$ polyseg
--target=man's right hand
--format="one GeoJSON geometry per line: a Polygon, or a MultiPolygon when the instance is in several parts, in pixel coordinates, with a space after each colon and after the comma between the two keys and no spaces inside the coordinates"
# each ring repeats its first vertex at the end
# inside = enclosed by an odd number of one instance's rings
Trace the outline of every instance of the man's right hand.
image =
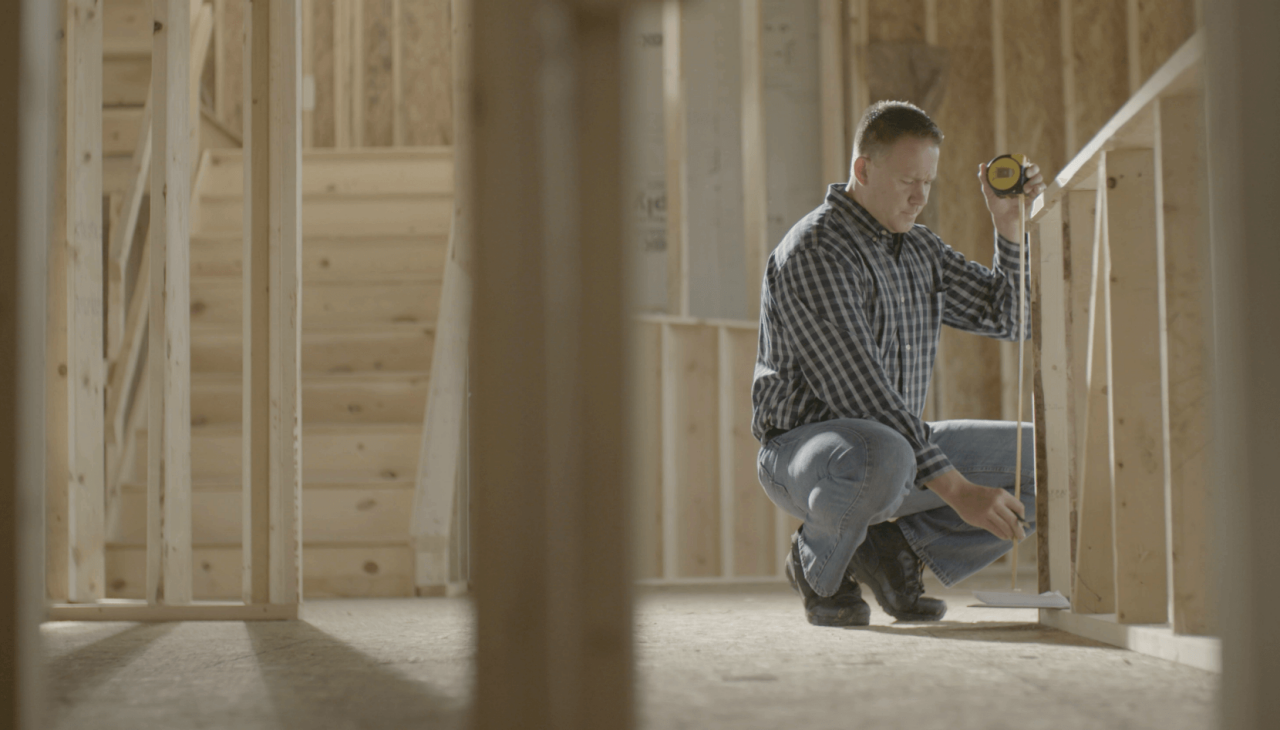
{"type": "Polygon", "coordinates": [[[978,485],[969,481],[956,470],[951,470],[927,483],[928,487],[937,493],[968,524],[985,529],[1002,539],[1024,539],[1026,535],[1018,520],[1025,517],[1025,506],[1006,490],[978,485]]]}

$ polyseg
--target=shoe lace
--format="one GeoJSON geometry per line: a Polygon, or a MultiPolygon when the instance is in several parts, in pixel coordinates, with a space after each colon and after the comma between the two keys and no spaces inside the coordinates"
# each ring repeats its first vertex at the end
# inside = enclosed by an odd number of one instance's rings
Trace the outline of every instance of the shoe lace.
{"type": "Polygon", "coordinates": [[[924,563],[909,551],[899,557],[904,564],[905,582],[905,592],[910,603],[915,603],[924,592],[923,576],[924,570],[924,563]]]}

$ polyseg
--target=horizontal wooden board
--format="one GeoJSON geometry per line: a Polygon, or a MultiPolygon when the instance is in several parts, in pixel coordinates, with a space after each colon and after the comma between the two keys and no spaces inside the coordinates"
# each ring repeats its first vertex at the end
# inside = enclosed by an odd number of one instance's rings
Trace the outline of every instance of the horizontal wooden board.
{"type": "MultiPolygon", "coordinates": [[[[441,284],[439,280],[364,282],[317,282],[305,285],[302,300],[302,324],[321,327],[433,322],[438,314],[441,284]]],[[[191,320],[193,324],[235,324],[241,321],[243,306],[242,286],[239,280],[222,278],[210,279],[193,277],[191,287],[191,320]]]]}
{"type": "MultiPolygon", "coordinates": [[[[431,195],[381,193],[372,195],[318,194],[303,196],[303,236],[322,235],[338,236],[353,235],[425,235],[444,236],[449,234],[453,207],[452,197],[447,195],[431,195]]],[[[224,197],[203,197],[200,201],[201,210],[199,227],[192,233],[242,233],[244,200],[237,195],[224,197]]]]}
{"type": "MultiPolygon", "coordinates": [[[[384,485],[304,485],[303,505],[303,540],[313,542],[351,542],[408,539],[414,489],[412,482],[402,482],[389,487],[384,485]]],[[[210,543],[240,545],[242,538],[242,489],[238,483],[196,485],[192,493],[193,530],[192,539],[196,546],[210,543]]],[[[131,485],[122,488],[120,500],[120,518],[118,529],[108,538],[111,543],[119,545],[146,545],[146,484],[131,485]]]]}
{"type": "Polygon", "coordinates": [[[143,107],[110,107],[103,110],[102,118],[103,128],[103,156],[124,155],[132,155],[136,147],[141,121],[143,107]]]}
{"type": "MultiPolygon", "coordinates": [[[[419,424],[423,422],[429,377],[428,372],[375,372],[340,374],[304,374],[303,379],[303,412],[306,423],[392,423],[419,424]]],[[[193,375],[190,413],[194,425],[231,424],[240,423],[242,407],[241,377],[238,372],[193,375]]]]}
{"type": "MultiPolygon", "coordinates": [[[[342,424],[338,425],[304,425],[302,442],[303,480],[318,482],[357,482],[396,481],[416,472],[419,460],[421,424],[342,424]]],[[[241,478],[241,445],[240,426],[212,425],[195,427],[191,431],[191,458],[192,478],[196,481],[223,481],[241,478]]],[[[146,433],[140,430],[137,452],[131,476],[132,480],[141,480],[146,472],[146,433]]]]}
{"type": "MultiPolygon", "coordinates": [[[[365,195],[384,193],[435,195],[451,195],[453,191],[453,156],[451,147],[428,147],[424,148],[401,148],[393,150],[321,151],[308,150],[303,156],[302,179],[304,197],[317,194],[342,194],[365,195]]],[[[212,154],[200,194],[213,197],[243,195],[243,154],[236,150],[219,150],[212,154]]]]}
{"type": "MultiPolygon", "coordinates": [[[[408,597],[413,595],[412,574],[412,550],[407,546],[375,544],[343,546],[304,546],[303,577],[303,593],[306,598],[348,597],[408,597]]],[[[197,600],[226,600],[239,598],[241,594],[241,549],[235,546],[195,547],[193,553],[193,594],[197,600]]],[[[143,596],[145,583],[145,547],[108,545],[106,558],[107,594],[109,598],[139,598],[143,596]]]]}
{"type": "MultiPolygon", "coordinates": [[[[430,370],[434,337],[434,324],[404,324],[373,327],[323,328],[311,326],[304,322],[301,347],[303,373],[340,373],[345,372],[430,370]]],[[[242,367],[241,332],[237,326],[193,327],[191,359],[193,372],[240,372],[242,367]]]]}
{"type": "MultiPolygon", "coordinates": [[[[447,236],[422,236],[334,237],[311,236],[302,241],[304,286],[312,282],[333,281],[386,280],[442,277],[447,245],[447,236]]],[[[242,274],[243,240],[240,235],[229,234],[218,236],[195,236],[191,242],[192,277],[224,276],[237,278],[242,274]]]]}
{"type": "Polygon", "coordinates": [[[104,58],[103,67],[103,104],[107,106],[129,105],[138,106],[145,104],[151,79],[151,57],[130,54],[104,58]]]}

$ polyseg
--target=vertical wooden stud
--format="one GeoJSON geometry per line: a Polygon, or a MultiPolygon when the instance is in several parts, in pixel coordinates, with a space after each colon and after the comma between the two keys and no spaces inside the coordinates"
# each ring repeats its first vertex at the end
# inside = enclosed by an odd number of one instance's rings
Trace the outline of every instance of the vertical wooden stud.
{"type": "Polygon", "coordinates": [[[1114,572],[1111,498],[1114,480],[1110,317],[1110,266],[1107,237],[1106,159],[1105,155],[1099,163],[1094,219],[1093,246],[1085,388],[1088,394],[1082,418],[1085,423],[1080,453],[1079,522],[1077,535],[1076,568],[1072,592],[1073,610],[1077,613],[1109,613],[1114,611],[1114,572]]]}
{"type": "MultiPolygon", "coordinates": [[[[403,76],[403,55],[402,0],[392,0],[392,105],[393,109],[392,132],[392,144],[397,147],[405,145],[405,122],[403,110],[404,101],[403,76]]],[[[459,145],[458,136],[462,131],[454,124],[454,142],[455,150],[459,145]]],[[[455,83],[457,72],[455,68],[455,83]]]]}
{"type": "Polygon", "coordinates": [[[1126,0],[1126,42],[1127,48],[1129,93],[1131,97],[1140,87],[1145,79],[1142,66],[1140,12],[1139,0],[1126,0]]]}
{"type": "Polygon", "coordinates": [[[747,285],[747,317],[754,319],[758,317],[764,267],[770,247],[768,237],[767,168],[764,92],[764,80],[762,0],[746,0],[742,6],[742,136],[745,254],[747,285]]]}
{"type": "MultiPolygon", "coordinates": [[[[45,388],[45,528],[46,586],[48,598],[54,601],[68,601],[70,590],[70,498],[68,392],[68,244],[68,218],[65,214],[68,197],[68,147],[65,141],[68,133],[68,67],[64,60],[59,61],[56,87],[59,98],[56,132],[62,139],[54,145],[56,158],[53,186],[52,225],[47,253],[46,282],[47,293],[44,384],[45,388]]],[[[55,44],[60,60],[67,57],[67,22],[63,11],[55,44]]],[[[60,3],[50,7],[66,6],[60,3]]]]}
{"type": "Polygon", "coordinates": [[[1064,139],[1064,160],[1071,160],[1079,148],[1077,142],[1077,125],[1074,40],[1072,0],[1059,0],[1059,19],[1061,63],[1063,77],[1064,139]]]}
{"type": "Polygon", "coordinates": [[[1211,393],[1208,380],[1207,325],[1207,248],[1204,244],[1207,222],[1202,201],[1205,173],[1203,96],[1195,94],[1160,99],[1160,150],[1166,265],[1171,473],[1170,477],[1172,622],[1175,632],[1200,635],[1217,633],[1215,610],[1212,599],[1209,547],[1212,508],[1208,464],[1215,443],[1209,422],[1211,393]]]}
{"type": "Polygon", "coordinates": [[[352,104],[351,70],[354,64],[351,49],[352,20],[351,4],[354,0],[333,0],[333,49],[332,53],[333,73],[333,94],[334,148],[343,149],[350,147],[352,142],[351,116],[350,111],[352,104]]]}
{"type": "Polygon", "coordinates": [[[1107,166],[1108,181],[1107,208],[1108,241],[1124,242],[1111,249],[1112,340],[1115,468],[1113,512],[1117,617],[1121,623],[1164,623],[1167,619],[1165,504],[1167,409],[1166,329],[1162,278],[1164,261],[1157,211],[1159,182],[1152,150],[1121,150],[1108,153],[1107,166]]]}
{"type": "Polygon", "coordinates": [[[305,150],[314,147],[315,125],[316,84],[315,73],[316,41],[314,27],[314,0],[301,0],[300,11],[302,18],[302,59],[303,97],[301,101],[302,111],[302,145],[305,150]]]}
{"type": "Polygon", "coordinates": [[[661,354],[660,396],[661,400],[661,446],[662,468],[661,487],[662,493],[661,508],[662,530],[662,578],[669,580],[674,579],[678,573],[678,520],[679,478],[675,454],[678,437],[678,393],[676,385],[679,375],[679,367],[676,357],[674,325],[664,322],[661,326],[659,350],[661,354]]]}
{"type": "Polygon", "coordinates": [[[187,0],[154,0],[155,26],[152,55],[153,145],[151,187],[151,241],[149,362],[148,477],[148,521],[147,600],[153,604],[183,605],[191,601],[190,405],[189,246],[189,203],[190,170],[188,141],[190,4],[187,0]]]}
{"type": "Polygon", "coordinates": [[[1035,370],[1041,384],[1042,395],[1037,410],[1043,419],[1043,437],[1037,422],[1037,442],[1044,442],[1044,459],[1037,459],[1037,504],[1044,502],[1047,508],[1044,517],[1038,514],[1042,567],[1048,566],[1049,585],[1041,585],[1042,590],[1056,590],[1070,596],[1070,485],[1069,462],[1071,457],[1069,445],[1071,425],[1069,416],[1068,365],[1070,358],[1068,347],[1067,289],[1069,284],[1064,272],[1063,205],[1056,205],[1047,211],[1038,224],[1039,242],[1033,248],[1039,255],[1038,266],[1033,267],[1039,313],[1039,325],[1036,329],[1038,366],[1035,370]]]}
{"type": "Polygon", "coordinates": [[[731,335],[727,327],[722,325],[715,327],[717,342],[716,358],[717,364],[718,447],[719,499],[720,577],[731,578],[736,574],[735,553],[736,518],[734,481],[735,477],[734,411],[733,392],[734,379],[731,335]]]}
{"type": "Polygon", "coordinates": [[[667,168],[666,182],[667,218],[666,252],[667,258],[667,314],[684,317],[689,311],[687,225],[685,210],[687,174],[687,155],[686,120],[687,108],[685,72],[683,58],[683,9],[680,0],[664,0],[663,13],[664,110],[667,168]]]}
{"type": "Polygon", "coordinates": [[[364,42],[364,0],[349,0],[350,16],[350,64],[348,72],[351,79],[349,116],[350,114],[351,146],[359,148],[364,146],[365,132],[365,109],[367,102],[364,91],[364,63],[365,59],[364,42]]]}
{"type": "Polygon", "coordinates": [[[848,179],[849,154],[845,144],[845,91],[842,26],[843,0],[819,0],[819,23],[818,27],[820,104],[821,108],[821,171],[823,181],[830,183],[848,179]]]}

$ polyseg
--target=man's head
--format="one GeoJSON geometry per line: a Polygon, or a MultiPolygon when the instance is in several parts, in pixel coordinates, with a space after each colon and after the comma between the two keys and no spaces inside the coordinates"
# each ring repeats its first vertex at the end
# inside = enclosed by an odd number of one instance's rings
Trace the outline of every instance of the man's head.
{"type": "Polygon", "coordinates": [[[937,164],[943,135],[935,123],[919,108],[907,102],[895,101],[881,101],[871,106],[863,116],[855,136],[855,148],[848,191],[851,196],[882,224],[894,232],[907,232],[927,202],[930,187],[937,174],[937,164]]]}

